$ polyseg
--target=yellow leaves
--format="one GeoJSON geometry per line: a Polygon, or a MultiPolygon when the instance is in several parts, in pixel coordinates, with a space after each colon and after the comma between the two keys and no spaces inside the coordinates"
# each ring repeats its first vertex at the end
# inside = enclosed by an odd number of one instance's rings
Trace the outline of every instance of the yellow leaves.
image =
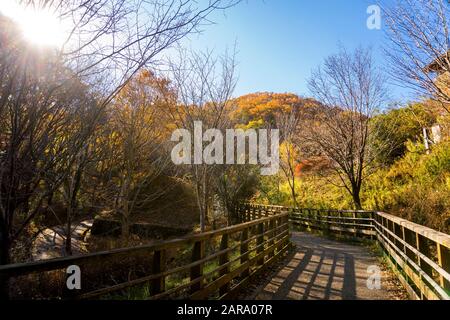
{"type": "Polygon", "coordinates": [[[286,141],[281,143],[280,148],[280,157],[281,161],[289,165],[290,167],[294,168],[298,163],[298,161],[300,157],[300,153],[297,147],[293,144],[289,142],[286,141]]]}
{"type": "Polygon", "coordinates": [[[235,127],[238,129],[248,130],[249,129],[258,129],[264,127],[264,121],[263,119],[260,119],[251,121],[247,124],[239,124],[235,127]]]}

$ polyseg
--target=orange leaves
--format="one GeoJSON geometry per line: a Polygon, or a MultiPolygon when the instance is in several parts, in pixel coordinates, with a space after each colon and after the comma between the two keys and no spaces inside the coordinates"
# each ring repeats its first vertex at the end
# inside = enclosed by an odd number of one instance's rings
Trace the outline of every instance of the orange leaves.
{"type": "Polygon", "coordinates": [[[169,80],[155,75],[151,70],[143,70],[132,79],[119,93],[114,102],[113,108],[114,120],[132,127],[141,127],[148,131],[157,132],[159,138],[167,138],[170,132],[172,116],[177,108],[175,91],[172,87],[169,80]]]}
{"type": "Polygon", "coordinates": [[[311,100],[302,98],[297,95],[290,93],[276,93],[262,92],[260,93],[255,93],[246,95],[235,99],[233,102],[234,109],[232,113],[232,118],[239,123],[247,126],[252,122],[253,124],[262,122],[268,124],[274,124],[274,119],[278,113],[288,113],[294,108],[307,108],[313,105],[317,105],[311,100]]]}

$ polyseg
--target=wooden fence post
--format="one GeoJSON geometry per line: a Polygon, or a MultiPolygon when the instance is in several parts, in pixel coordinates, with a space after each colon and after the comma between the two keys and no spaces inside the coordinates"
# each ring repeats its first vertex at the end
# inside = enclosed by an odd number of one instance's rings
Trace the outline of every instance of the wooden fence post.
{"type": "Polygon", "coordinates": [[[389,239],[390,239],[390,236],[388,232],[389,228],[389,220],[387,220],[387,219],[383,217],[382,219],[382,223],[385,228],[383,230],[385,236],[389,239]]]}
{"type": "MultiPolygon", "coordinates": [[[[223,234],[221,239],[220,250],[222,251],[228,249],[229,245],[229,239],[228,234],[223,234]]],[[[228,263],[229,263],[229,252],[222,254],[219,258],[219,266],[222,266],[228,263]]],[[[222,296],[228,292],[230,288],[230,284],[228,283],[219,288],[219,295],[222,296]]],[[[230,269],[229,265],[223,268],[222,268],[220,272],[220,276],[224,276],[229,273],[230,269]]]]}
{"type": "MultiPolygon", "coordinates": [[[[405,238],[405,242],[411,246],[414,247],[416,247],[416,237],[414,232],[407,228],[405,229],[404,227],[405,238]]],[[[406,253],[407,257],[413,260],[415,259],[416,255],[412,250],[405,246],[406,248],[406,253]]]]}
{"type": "MultiPolygon", "coordinates": [[[[265,228],[264,227],[264,223],[260,223],[258,226],[258,231],[257,246],[258,246],[257,253],[258,254],[262,253],[264,250],[264,232],[265,228]]],[[[265,260],[263,255],[257,262],[258,265],[263,265],[265,260]]]]}
{"type": "MultiPolygon", "coordinates": [[[[155,251],[153,255],[152,272],[153,274],[157,274],[162,272],[165,270],[165,266],[166,258],[165,250],[161,250],[159,251],[155,251]]],[[[151,293],[153,295],[155,295],[161,293],[165,291],[165,277],[163,276],[152,280],[151,293]]]]}
{"type": "MultiPolygon", "coordinates": [[[[247,262],[249,258],[248,249],[248,241],[247,243],[248,237],[248,228],[246,228],[242,231],[241,236],[241,241],[240,252],[242,256],[240,260],[241,264],[241,265],[247,262]]],[[[249,274],[249,267],[248,267],[241,273],[241,277],[247,277],[249,274]]]]}
{"type": "Polygon", "coordinates": [[[406,255],[407,253],[407,248],[405,242],[406,244],[406,232],[404,226],[401,226],[401,238],[403,241],[403,251],[406,255]]]}
{"type": "MultiPolygon", "coordinates": [[[[416,232],[416,248],[418,251],[426,256],[428,256],[429,252],[429,248],[426,242],[426,240],[423,236],[416,232]]],[[[421,269],[428,275],[432,276],[432,269],[423,259],[422,260],[418,254],[417,256],[417,261],[420,268],[421,269]]],[[[422,290],[420,293],[421,294],[421,298],[423,301],[424,297],[422,290]]],[[[423,279],[422,275],[420,275],[420,279],[422,280],[423,279]]]]}
{"type": "MultiPolygon", "coordinates": [[[[269,230],[272,230],[268,233],[268,237],[273,240],[270,240],[268,246],[271,247],[273,246],[275,242],[273,238],[275,237],[275,230],[276,224],[274,219],[272,217],[269,222],[269,230]]],[[[270,250],[268,254],[268,259],[272,258],[274,255],[274,248],[270,250]]]]}
{"type": "Polygon", "coordinates": [[[326,226],[326,233],[327,235],[331,235],[331,231],[330,227],[331,228],[329,216],[331,216],[331,211],[329,210],[325,212],[326,216],[324,218],[326,226]]]}
{"type": "MultiPolygon", "coordinates": [[[[372,213],[371,211],[370,217],[371,219],[369,224],[371,225],[371,231],[375,232],[375,234],[376,234],[375,227],[375,223],[377,216],[376,212],[374,210],[372,213]]],[[[373,234],[371,234],[370,239],[372,240],[376,240],[376,235],[373,234]]]]}
{"type": "Polygon", "coordinates": [[[277,219],[278,229],[277,233],[276,242],[278,242],[277,246],[276,244],[277,253],[280,251],[282,244],[280,241],[282,239],[282,235],[284,231],[284,227],[283,229],[282,226],[284,223],[283,219],[284,218],[280,217],[278,218],[277,219]]]}
{"type": "MultiPolygon", "coordinates": [[[[402,232],[401,227],[399,224],[395,223],[393,223],[393,233],[398,237],[401,239],[402,239],[402,232]]],[[[394,236],[393,242],[396,247],[400,249],[404,248],[403,247],[403,245],[400,240],[397,240],[394,236]]]]}
{"type": "MultiPolygon", "coordinates": [[[[427,256],[429,255],[429,247],[427,243],[425,238],[421,235],[417,233],[416,234],[416,243],[418,251],[424,255],[427,256]]],[[[421,268],[424,271],[429,275],[432,276],[432,268],[423,260],[418,257],[418,261],[421,268]]]]}
{"type": "Polygon", "coordinates": [[[342,230],[343,229],[345,228],[345,225],[342,225],[343,221],[342,216],[342,211],[340,210],[338,210],[338,216],[339,228],[341,229],[338,234],[342,237],[343,235],[344,237],[344,234],[342,230]]]}
{"type": "MultiPolygon", "coordinates": [[[[438,243],[437,244],[438,263],[441,268],[443,268],[446,272],[450,273],[450,249],[438,243]]],[[[440,282],[441,287],[443,287],[447,293],[448,294],[450,295],[450,282],[441,275],[439,280],[440,282]]]]}
{"type": "Polygon", "coordinates": [[[318,209],[314,209],[313,211],[314,213],[314,217],[315,221],[317,221],[318,230],[321,231],[323,231],[323,221],[322,216],[319,210],[318,209]]]}
{"type": "MultiPolygon", "coordinates": [[[[200,240],[200,241],[195,242],[193,249],[192,256],[192,262],[195,262],[203,259],[205,254],[204,240],[200,240]]],[[[203,275],[203,263],[198,265],[191,267],[190,272],[190,280],[192,281],[196,279],[197,279],[203,275]]],[[[191,285],[191,293],[193,293],[199,290],[203,287],[203,279],[198,282],[191,285]]]]}
{"type": "MultiPolygon", "coordinates": [[[[289,217],[288,215],[282,218],[284,221],[285,226],[286,224],[285,231],[287,231],[288,237],[289,239],[290,237],[290,230],[289,221],[289,217]]],[[[290,239],[286,240],[286,235],[282,236],[285,237],[285,241],[282,242],[282,247],[289,241],[289,240],[290,239]]]]}

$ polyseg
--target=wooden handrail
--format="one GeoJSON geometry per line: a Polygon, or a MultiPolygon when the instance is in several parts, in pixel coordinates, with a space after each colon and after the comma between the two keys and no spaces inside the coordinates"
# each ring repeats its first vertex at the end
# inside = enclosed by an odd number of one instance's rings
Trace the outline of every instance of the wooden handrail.
{"type": "MultiPolygon", "coordinates": [[[[152,269],[150,274],[122,283],[109,285],[103,288],[89,288],[69,298],[91,299],[102,295],[116,293],[138,285],[149,284],[149,299],[166,298],[179,296],[195,298],[206,298],[207,296],[230,297],[249,279],[286,253],[290,242],[288,214],[277,209],[270,209],[275,211],[265,217],[257,218],[253,215],[239,224],[213,231],[190,235],[182,238],[166,241],[161,241],[138,247],[124,248],[83,255],[32,262],[0,266],[0,277],[7,279],[20,276],[31,275],[38,277],[44,272],[64,269],[71,265],[102,264],[107,265],[110,258],[125,257],[132,257],[136,255],[148,256],[152,269]],[[179,265],[169,267],[166,260],[166,253],[170,250],[189,250],[185,248],[191,248],[192,254],[190,261],[181,260],[179,265]],[[190,278],[187,283],[182,281],[170,289],[166,289],[166,280],[169,276],[182,275],[190,272],[190,278]],[[219,264],[205,274],[204,268],[206,264],[215,262],[219,264]],[[241,251],[237,258],[230,259],[230,254],[241,251]],[[220,244],[217,249],[213,246],[216,242],[220,244]],[[209,251],[205,250],[208,243],[209,251]]],[[[44,293],[42,298],[47,298],[44,293]]]]}
{"type": "Polygon", "coordinates": [[[450,235],[429,228],[383,212],[377,212],[374,218],[374,227],[377,233],[377,239],[392,259],[394,268],[398,270],[398,274],[407,289],[416,293],[417,298],[424,299],[441,299],[450,300],[450,235]]]}
{"type": "Polygon", "coordinates": [[[391,215],[383,212],[376,212],[377,215],[385,218],[395,223],[423,236],[448,248],[450,248],[450,235],[443,233],[427,227],[423,226],[401,218],[396,216],[391,215]]]}
{"type": "Polygon", "coordinates": [[[434,230],[383,212],[326,209],[296,208],[269,205],[243,204],[235,208],[240,220],[239,224],[218,230],[193,235],[168,241],[161,241],[138,247],[118,249],[78,256],[0,266],[0,276],[8,278],[62,269],[74,264],[105,263],[106,259],[143,254],[151,258],[152,270],[150,274],[123,283],[115,284],[80,293],[77,298],[88,299],[125,290],[128,288],[149,283],[150,287],[149,299],[169,298],[182,296],[186,298],[201,299],[213,297],[220,298],[230,298],[256,274],[285,254],[289,246],[290,233],[289,224],[308,230],[317,230],[324,233],[350,237],[358,239],[368,237],[378,242],[388,257],[392,267],[412,297],[423,299],[450,299],[450,235],[434,230]],[[185,250],[190,247],[192,251],[191,259],[174,266],[169,266],[166,261],[166,254],[171,250],[185,250]],[[166,288],[166,278],[186,273],[190,276],[187,282],[183,281],[170,288],[166,288]],[[218,243],[218,249],[206,251],[206,244],[218,243]],[[217,265],[205,272],[205,266],[216,261],[217,265]]]}
{"type": "Polygon", "coordinates": [[[68,265],[82,263],[96,258],[101,259],[127,254],[135,254],[158,251],[160,250],[178,247],[183,244],[190,244],[202,240],[206,241],[212,238],[226,234],[232,234],[253,226],[263,222],[269,221],[272,217],[268,217],[243,223],[236,225],[213,231],[191,235],[173,240],[165,241],[159,241],[148,245],[126,248],[122,248],[93,253],[53,259],[22,263],[4,265],[0,265],[0,273],[14,276],[23,275],[39,271],[46,271],[54,269],[62,268],[68,265]]]}

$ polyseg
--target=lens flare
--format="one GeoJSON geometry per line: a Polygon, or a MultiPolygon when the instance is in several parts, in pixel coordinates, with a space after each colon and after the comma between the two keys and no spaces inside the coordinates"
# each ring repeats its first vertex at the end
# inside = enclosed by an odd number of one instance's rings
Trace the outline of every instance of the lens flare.
{"type": "Polygon", "coordinates": [[[0,4],[0,13],[12,19],[18,24],[22,31],[25,39],[31,43],[41,46],[59,47],[65,42],[65,34],[63,25],[56,15],[48,9],[39,10],[30,6],[26,7],[19,5],[16,1],[8,0],[2,0],[0,4]]]}

